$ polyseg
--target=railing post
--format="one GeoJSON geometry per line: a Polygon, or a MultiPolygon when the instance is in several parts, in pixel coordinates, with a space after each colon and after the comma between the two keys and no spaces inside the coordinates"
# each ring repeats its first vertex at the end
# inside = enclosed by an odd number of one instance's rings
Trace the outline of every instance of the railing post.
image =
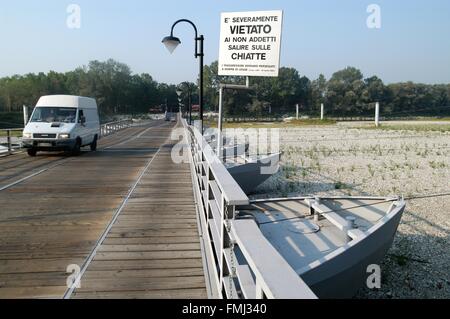
{"type": "Polygon", "coordinates": [[[9,130],[7,130],[7,138],[8,150],[8,154],[11,155],[12,153],[11,137],[11,131],[9,130]]]}
{"type": "Polygon", "coordinates": [[[263,299],[264,297],[264,293],[261,286],[259,282],[259,280],[260,279],[256,278],[256,288],[255,286],[256,290],[256,294],[255,299],[263,299]]]}
{"type": "MultiPolygon", "coordinates": [[[[218,206],[219,206],[220,212],[220,224],[221,226],[219,231],[220,241],[219,254],[220,252],[219,261],[220,272],[219,275],[219,281],[222,288],[224,285],[224,269],[225,265],[224,264],[226,263],[224,259],[224,243],[225,245],[224,238],[225,234],[224,233],[224,226],[223,228],[226,211],[226,207],[224,204],[224,198],[222,193],[221,195],[220,202],[218,206]]],[[[229,270],[229,276],[231,275],[229,270]]]]}

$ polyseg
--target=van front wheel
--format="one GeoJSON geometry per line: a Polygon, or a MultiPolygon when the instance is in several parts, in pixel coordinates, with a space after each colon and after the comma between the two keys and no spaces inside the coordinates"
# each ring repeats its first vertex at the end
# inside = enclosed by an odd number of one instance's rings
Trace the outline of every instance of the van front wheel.
{"type": "Polygon", "coordinates": [[[94,139],[94,140],[90,145],[91,152],[92,151],[96,151],[97,149],[97,135],[94,139]]]}
{"type": "Polygon", "coordinates": [[[81,150],[81,142],[78,140],[77,140],[75,145],[72,150],[72,155],[76,156],[80,154],[81,150]]]}
{"type": "Polygon", "coordinates": [[[34,149],[28,149],[27,152],[30,157],[35,157],[37,155],[37,151],[34,149]]]}

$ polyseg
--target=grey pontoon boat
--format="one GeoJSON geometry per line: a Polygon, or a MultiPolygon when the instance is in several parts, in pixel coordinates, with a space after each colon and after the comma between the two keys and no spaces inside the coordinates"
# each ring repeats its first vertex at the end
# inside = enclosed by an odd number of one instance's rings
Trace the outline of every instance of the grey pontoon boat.
{"type": "MultiPolygon", "coordinates": [[[[249,143],[242,144],[238,144],[234,137],[223,136],[223,144],[221,154],[218,154],[227,169],[245,193],[250,194],[254,192],[256,188],[264,182],[279,170],[279,164],[281,153],[258,155],[248,155],[249,143]]],[[[208,143],[217,155],[217,130],[209,128],[204,136],[208,143]]]]}
{"type": "Polygon", "coordinates": [[[281,153],[253,156],[247,156],[243,155],[224,159],[224,165],[235,180],[246,194],[250,194],[254,192],[256,188],[278,171],[281,153]]]}
{"type": "Polygon", "coordinates": [[[379,264],[391,246],[405,206],[403,199],[397,198],[370,198],[366,197],[354,198],[316,198],[300,197],[288,199],[253,200],[249,206],[238,208],[240,217],[253,218],[259,226],[262,233],[298,274],[308,285],[319,298],[348,298],[354,296],[357,290],[365,285],[369,275],[368,266],[374,264],[379,264]]]}

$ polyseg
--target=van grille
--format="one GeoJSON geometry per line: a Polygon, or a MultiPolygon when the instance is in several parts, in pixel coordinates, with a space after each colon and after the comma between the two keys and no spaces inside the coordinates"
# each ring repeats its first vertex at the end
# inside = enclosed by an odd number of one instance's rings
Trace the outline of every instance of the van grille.
{"type": "Polygon", "coordinates": [[[37,134],[33,134],[34,138],[39,138],[54,139],[56,138],[56,134],[50,134],[41,133],[37,134]]]}

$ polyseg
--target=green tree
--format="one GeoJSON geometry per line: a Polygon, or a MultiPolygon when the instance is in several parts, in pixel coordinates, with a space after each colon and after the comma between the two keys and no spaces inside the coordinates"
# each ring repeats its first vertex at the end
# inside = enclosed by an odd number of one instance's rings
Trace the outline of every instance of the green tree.
{"type": "Polygon", "coordinates": [[[355,114],[361,114],[364,110],[362,103],[362,94],[365,84],[363,80],[363,75],[361,71],[353,67],[348,67],[333,74],[328,83],[327,102],[328,107],[331,108],[332,112],[336,114],[348,115],[355,114]]]}
{"type": "Polygon", "coordinates": [[[327,81],[324,75],[320,74],[318,78],[315,80],[311,82],[311,95],[312,105],[311,105],[314,109],[318,109],[320,106],[320,104],[325,102],[325,100],[327,92],[327,81]]]}

